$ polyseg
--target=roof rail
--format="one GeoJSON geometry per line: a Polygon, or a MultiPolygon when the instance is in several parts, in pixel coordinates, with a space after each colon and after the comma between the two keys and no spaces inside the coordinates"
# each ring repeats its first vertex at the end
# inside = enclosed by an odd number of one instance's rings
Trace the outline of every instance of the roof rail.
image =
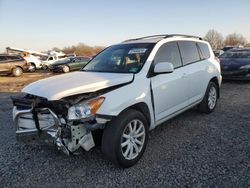
{"type": "Polygon", "coordinates": [[[142,37],[133,39],[129,39],[122,42],[134,41],[135,40],[139,40],[151,38],[155,38],[159,37],[160,39],[160,37],[164,38],[179,37],[191,38],[195,38],[201,40],[202,40],[202,38],[197,36],[190,35],[180,34],[162,34],[158,35],[154,35],[142,37]]]}

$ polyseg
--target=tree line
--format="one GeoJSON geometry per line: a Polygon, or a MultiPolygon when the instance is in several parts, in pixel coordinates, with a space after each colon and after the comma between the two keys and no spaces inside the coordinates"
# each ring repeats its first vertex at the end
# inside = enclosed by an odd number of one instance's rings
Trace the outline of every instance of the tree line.
{"type": "Polygon", "coordinates": [[[79,43],[79,44],[66,47],[62,48],[62,49],[55,47],[51,50],[57,51],[61,51],[65,53],[66,54],[71,54],[75,53],[78,56],[88,56],[90,57],[98,53],[106,47],[100,46],[90,46],[83,43],[79,43]]]}
{"type": "MultiPolygon", "coordinates": [[[[245,45],[250,46],[250,44],[244,36],[238,33],[233,33],[228,35],[224,38],[222,34],[213,29],[212,29],[208,31],[204,37],[204,40],[208,41],[213,49],[221,49],[225,46],[231,45],[234,46],[240,46],[238,45],[247,46],[245,45]]],[[[61,49],[56,47],[52,49],[56,51],[62,51],[67,54],[75,53],[76,55],[81,56],[92,56],[98,53],[106,47],[100,46],[90,46],[83,43],[79,43],[79,44],[66,47],[65,47],[61,49]]]]}
{"type": "Polygon", "coordinates": [[[212,29],[208,31],[204,37],[204,40],[208,41],[213,49],[221,49],[225,46],[248,46],[250,45],[247,40],[242,34],[236,33],[229,34],[224,38],[222,34],[217,31],[213,29],[212,29]]]}

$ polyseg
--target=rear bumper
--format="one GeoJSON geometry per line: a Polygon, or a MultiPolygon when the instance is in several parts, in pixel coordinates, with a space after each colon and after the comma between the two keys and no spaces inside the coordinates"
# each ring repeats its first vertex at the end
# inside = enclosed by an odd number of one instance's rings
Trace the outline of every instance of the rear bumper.
{"type": "Polygon", "coordinates": [[[30,65],[24,65],[26,66],[22,66],[22,69],[25,71],[23,72],[28,72],[30,68],[30,65]]]}

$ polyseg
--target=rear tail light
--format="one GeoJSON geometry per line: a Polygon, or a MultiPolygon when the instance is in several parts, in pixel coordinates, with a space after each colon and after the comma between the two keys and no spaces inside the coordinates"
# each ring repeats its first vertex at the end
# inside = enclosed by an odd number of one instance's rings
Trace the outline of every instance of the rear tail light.
{"type": "Polygon", "coordinates": [[[220,65],[220,59],[217,57],[215,57],[215,59],[220,65]]]}

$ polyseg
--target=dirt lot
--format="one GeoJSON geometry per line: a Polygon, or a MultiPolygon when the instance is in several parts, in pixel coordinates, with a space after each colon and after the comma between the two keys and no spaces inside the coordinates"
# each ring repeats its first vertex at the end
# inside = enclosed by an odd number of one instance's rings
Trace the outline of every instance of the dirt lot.
{"type": "Polygon", "coordinates": [[[24,73],[22,76],[18,77],[8,76],[0,75],[0,92],[17,92],[21,91],[22,88],[28,84],[37,80],[48,77],[56,75],[57,74],[46,71],[43,71],[41,70],[34,73],[24,73]]]}
{"type": "MultiPolygon", "coordinates": [[[[227,82],[222,84],[221,93],[221,98],[214,113],[208,115],[198,113],[195,109],[190,110],[167,122],[158,127],[150,133],[149,142],[145,154],[138,164],[131,168],[127,169],[120,169],[104,159],[99,148],[95,148],[89,152],[82,152],[81,156],[68,157],[49,147],[43,146],[28,146],[20,143],[16,143],[14,129],[12,121],[11,112],[12,107],[10,96],[19,94],[10,92],[1,92],[0,97],[0,182],[1,187],[143,187],[240,187],[238,188],[250,187],[250,82],[227,82]]],[[[22,81],[18,79],[18,86],[8,83],[14,88],[13,91],[18,91],[23,85],[27,84],[27,80],[22,81]]],[[[2,87],[1,81],[1,91],[5,88],[9,91],[7,86],[2,87]]],[[[12,84],[15,78],[10,78],[12,84]]]]}

